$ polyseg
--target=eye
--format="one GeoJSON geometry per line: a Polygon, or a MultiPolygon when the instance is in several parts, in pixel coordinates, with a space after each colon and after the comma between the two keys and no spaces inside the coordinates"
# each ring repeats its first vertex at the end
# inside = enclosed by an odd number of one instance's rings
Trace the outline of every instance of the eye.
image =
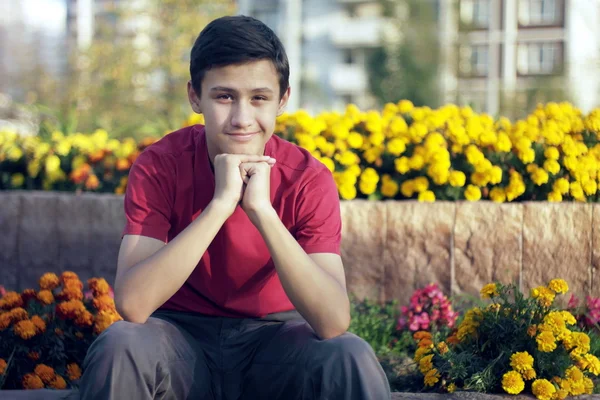
{"type": "Polygon", "coordinates": [[[233,97],[229,94],[218,94],[216,98],[220,100],[231,100],[232,98],[233,97]]]}
{"type": "Polygon", "coordinates": [[[255,95],[254,100],[265,101],[269,100],[266,98],[268,97],[262,96],[256,96],[255,95]]]}

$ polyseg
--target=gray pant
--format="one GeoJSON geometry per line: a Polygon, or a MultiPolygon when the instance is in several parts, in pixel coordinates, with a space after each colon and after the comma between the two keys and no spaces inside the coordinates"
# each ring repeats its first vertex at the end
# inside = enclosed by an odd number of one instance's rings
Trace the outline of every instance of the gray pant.
{"type": "Polygon", "coordinates": [[[210,400],[265,399],[308,400],[318,399],[379,400],[390,399],[390,388],[385,375],[371,347],[365,341],[353,334],[347,333],[332,339],[320,340],[304,320],[235,319],[163,311],[155,313],[144,325],[120,321],[115,323],[101,334],[91,346],[85,359],[80,389],[81,399],[115,399],[210,400]]]}

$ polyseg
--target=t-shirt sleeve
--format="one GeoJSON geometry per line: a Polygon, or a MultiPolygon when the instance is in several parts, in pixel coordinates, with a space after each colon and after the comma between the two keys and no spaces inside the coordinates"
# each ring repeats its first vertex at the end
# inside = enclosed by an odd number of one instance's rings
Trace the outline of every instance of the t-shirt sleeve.
{"type": "Polygon", "coordinates": [[[169,155],[161,156],[147,150],[140,154],[130,169],[124,200],[124,208],[126,221],[122,236],[129,234],[146,236],[160,240],[166,243],[168,239],[168,233],[171,227],[170,223],[174,192],[174,166],[169,161],[169,155]]]}
{"type": "Polygon", "coordinates": [[[330,171],[324,169],[301,190],[297,208],[297,228],[295,237],[307,254],[314,253],[334,253],[340,255],[341,231],[342,227],[339,196],[336,184],[330,171]]]}

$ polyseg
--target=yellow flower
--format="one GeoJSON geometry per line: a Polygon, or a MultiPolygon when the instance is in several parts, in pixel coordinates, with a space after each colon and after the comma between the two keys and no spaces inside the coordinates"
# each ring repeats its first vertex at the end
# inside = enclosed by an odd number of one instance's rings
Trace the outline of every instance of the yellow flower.
{"type": "Polygon", "coordinates": [[[400,174],[404,174],[410,170],[409,163],[409,161],[407,157],[399,157],[401,158],[397,158],[394,162],[396,171],[400,173],[400,174]]]}
{"type": "Polygon", "coordinates": [[[398,103],[398,109],[399,113],[404,114],[411,112],[414,108],[414,107],[413,103],[409,100],[400,100],[398,103]]]}
{"type": "Polygon", "coordinates": [[[491,200],[498,203],[502,203],[506,201],[506,194],[504,189],[499,187],[495,187],[490,190],[489,196],[491,200]]]}
{"type": "Polygon", "coordinates": [[[434,202],[436,198],[434,193],[430,190],[426,190],[418,194],[418,201],[421,202],[434,202]]]}
{"type": "Polygon", "coordinates": [[[438,342],[437,348],[441,355],[443,355],[447,353],[448,352],[448,348],[447,344],[443,341],[439,343],[438,342]]]}
{"type": "Polygon", "coordinates": [[[350,132],[349,137],[348,135],[347,141],[349,146],[354,149],[358,149],[362,147],[364,142],[363,136],[359,133],[355,132],[350,132]]]}
{"type": "Polygon", "coordinates": [[[497,289],[497,285],[494,283],[490,283],[486,285],[480,290],[480,294],[483,299],[487,299],[498,295],[497,289]]]}
{"type": "Polygon", "coordinates": [[[587,370],[594,375],[597,376],[600,374],[600,360],[595,356],[591,354],[585,354],[583,357],[584,359],[587,363],[586,370],[587,370]]]}
{"type": "Polygon", "coordinates": [[[425,386],[433,386],[439,381],[440,375],[437,369],[433,368],[426,373],[424,379],[425,386]]]}
{"type": "Polygon", "coordinates": [[[388,175],[386,174],[387,175],[383,175],[382,179],[381,194],[386,197],[392,198],[396,196],[396,195],[399,190],[399,186],[397,182],[388,175]]]}
{"type": "Polygon", "coordinates": [[[552,383],[545,379],[538,379],[533,382],[532,387],[532,392],[536,397],[537,399],[542,400],[552,400],[553,396],[557,390],[552,383]]]}
{"type": "Polygon", "coordinates": [[[552,147],[547,147],[544,152],[544,155],[547,159],[552,160],[558,160],[560,155],[558,149],[555,147],[550,146],[552,147]]]}
{"type": "Polygon", "coordinates": [[[510,358],[510,366],[516,371],[521,373],[528,369],[532,369],[534,360],[532,356],[526,351],[522,352],[517,352],[513,354],[510,358]]]}
{"type": "Polygon", "coordinates": [[[551,352],[556,349],[557,345],[556,344],[556,339],[551,331],[543,331],[536,337],[536,341],[538,345],[538,350],[545,352],[551,352]]]}
{"type": "Polygon", "coordinates": [[[451,171],[449,177],[449,182],[451,186],[456,187],[462,187],[464,186],[466,182],[466,178],[465,174],[461,171],[451,171]]]}
{"type": "Polygon", "coordinates": [[[16,173],[11,176],[11,186],[15,188],[19,188],[20,187],[24,184],[25,180],[25,178],[23,174],[19,173],[16,173]]]}
{"type": "Polygon", "coordinates": [[[433,354],[431,354],[421,358],[419,362],[419,368],[421,372],[421,373],[425,374],[433,368],[432,357],[433,359],[433,354]]]}
{"type": "Polygon", "coordinates": [[[518,394],[524,390],[524,382],[522,376],[518,372],[514,371],[509,371],[503,375],[502,380],[502,387],[507,393],[512,394],[518,394]]]}
{"type": "Polygon", "coordinates": [[[448,393],[452,393],[456,391],[456,385],[453,383],[452,383],[448,385],[447,389],[448,393]]]}
{"type": "Polygon", "coordinates": [[[556,293],[564,294],[567,293],[568,289],[568,285],[566,281],[562,279],[554,279],[549,282],[548,287],[556,293]]]}
{"type": "Polygon", "coordinates": [[[431,351],[431,348],[429,347],[418,347],[415,352],[414,360],[417,364],[427,353],[428,355],[431,351]]]}
{"type": "Polygon", "coordinates": [[[469,201],[477,201],[481,199],[481,190],[476,186],[472,185],[468,185],[464,192],[465,198],[469,201]]]}
{"type": "Polygon", "coordinates": [[[404,141],[402,139],[396,138],[387,143],[387,149],[389,153],[395,156],[399,156],[401,154],[406,150],[406,146],[404,141]]]}
{"type": "Polygon", "coordinates": [[[535,299],[537,299],[540,304],[545,307],[549,307],[555,299],[555,293],[550,289],[544,286],[540,286],[531,290],[531,296],[535,299]]]}
{"type": "Polygon", "coordinates": [[[586,394],[592,394],[594,389],[594,383],[590,378],[586,377],[583,380],[585,391],[586,394]]]}
{"type": "Polygon", "coordinates": [[[531,380],[536,378],[536,371],[532,368],[530,368],[523,371],[522,370],[522,375],[525,380],[531,380]]]}

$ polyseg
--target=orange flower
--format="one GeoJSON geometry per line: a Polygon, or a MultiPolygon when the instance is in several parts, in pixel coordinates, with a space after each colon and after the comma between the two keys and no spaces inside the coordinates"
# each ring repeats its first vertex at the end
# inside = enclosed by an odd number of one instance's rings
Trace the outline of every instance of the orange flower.
{"type": "Polygon", "coordinates": [[[455,334],[453,334],[447,338],[446,341],[448,343],[453,345],[457,345],[460,341],[459,340],[455,334]]]}
{"type": "Polygon", "coordinates": [[[116,165],[116,169],[119,171],[124,171],[130,168],[131,164],[128,159],[125,159],[121,158],[117,160],[116,165]]]}
{"type": "Polygon", "coordinates": [[[73,319],[77,317],[81,313],[86,310],[85,305],[79,300],[71,300],[62,302],[57,305],[56,310],[57,315],[62,319],[73,319]]]}
{"type": "Polygon", "coordinates": [[[39,360],[41,356],[39,352],[33,351],[32,351],[27,354],[29,355],[27,355],[30,360],[35,361],[39,360]]]}
{"type": "Polygon", "coordinates": [[[431,333],[426,331],[418,331],[413,334],[413,338],[416,340],[427,339],[431,339],[432,337],[431,333]]]}
{"type": "Polygon", "coordinates": [[[36,294],[35,290],[31,289],[26,289],[22,292],[21,296],[24,303],[25,304],[27,304],[28,301],[33,298],[36,298],[36,294]]]}
{"type": "Polygon", "coordinates": [[[46,289],[42,290],[40,290],[37,295],[37,299],[43,304],[48,305],[52,304],[53,301],[54,303],[54,297],[51,291],[46,289]]]}
{"type": "Polygon", "coordinates": [[[119,315],[108,311],[100,311],[95,317],[94,332],[98,334],[102,332],[115,322],[121,319],[119,315]]]}
{"type": "Polygon", "coordinates": [[[535,324],[528,327],[527,332],[527,333],[530,337],[534,337],[536,335],[537,331],[537,327],[535,324]]]}
{"type": "Polygon", "coordinates": [[[104,278],[92,278],[88,280],[88,287],[93,291],[93,295],[95,296],[106,295],[108,294],[110,290],[110,286],[104,278]]]}
{"type": "Polygon", "coordinates": [[[89,311],[85,310],[76,316],[75,320],[75,324],[80,327],[88,327],[93,325],[93,316],[89,311]]]}
{"type": "Polygon", "coordinates": [[[56,376],[48,385],[49,388],[57,389],[59,390],[66,389],[67,385],[65,380],[62,376],[58,375],[56,375],[56,376]]]}
{"type": "Polygon", "coordinates": [[[23,378],[22,382],[23,388],[28,389],[40,389],[44,388],[44,384],[40,377],[38,375],[30,373],[27,373],[23,378]]]}
{"type": "Polygon", "coordinates": [[[52,290],[59,286],[60,282],[60,281],[57,275],[53,273],[46,273],[40,278],[39,282],[40,288],[43,290],[52,290]]]}
{"type": "Polygon", "coordinates": [[[23,302],[21,297],[17,292],[11,291],[5,294],[0,301],[0,309],[2,309],[9,310],[15,307],[21,307],[23,306],[23,302]]]}
{"type": "Polygon", "coordinates": [[[0,331],[2,331],[6,329],[12,323],[12,319],[11,314],[7,312],[7,313],[0,314],[0,331]]]}
{"type": "Polygon", "coordinates": [[[55,377],[55,372],[53,368],[48,366],[44,364],[39,364],[35,367],[34,371],[36,375],[40,377],[42,381],[46,384],[50,383],[55,377]]]}
{"type": "Polygon", "coordinates": [[[419,347],[429,347],[433,345],[433,344],[432,340],[428,339],[423,339],[419,341],[418,346],[419,347]]]}
{"type": "Polygon", "coordinates": [[[83,284],[79,279],[67,278],[64,282],[63,284],[64,288],[74,289],[83,290],[83,284]]]}
{"type": "Polygon", "coordinates": [[[0,375],[3,375],[5,371],[7,366],[7,362],[4,359],[0,358],[0,375]]]}
{"type": "Polygon", "coordinates": [[[85,187],[90,190],[94,190],[98,188],[99,184],[99,180],[97,176],[95,174],[91,174],[87,179],[85,183],[85,187]]]}
{"type": "Polygon", "coordinates": [[[72,280],[78,281],[80,282],[79,278],[77,274],[71,271],[65,271],[61,274],[61,278],[60,278],[63,285],[66,285],[66,282],[72,280]]]}
{"type": "Polygon", "coordinates": [[[74,363],[72,363],[67,365],[66,369],[67,377],[72,381],[79,379],[81,377],[82,373],[81,369],[78,364],[74,363]]]}
{"type": "Polygon", "coordinates": [[[46,328],[46,324],[44,320],[39,316],[38,315],[34,315],[31,319],[31,321],[34,325],[36,329],[36,333],[41,333],[45,332],[46,328]]]}
{"type": "Polygon", "coordinates": [[[55,334],[60,337],[62,337],[64,334],[63,330],[59,328],[55,328],[55,334]]]}
{"type": "Polygon", "coordinates": [[[14,332],[21,338],[26,340],[31,338],[36,335],[36,328],[32,321],[28,320],[22,320],[15,324],[13,328],[14,332]]]}
{"type": "Polygon", "coordinates": [[[62,291],[56,296],[60,300],[83,300],[83,293],[81,289],[72,284],[72,286],[70,286],[66,285],[62,291]]]}
{"type": "Polygon", "coordinates": [[[100,295],[100,296],[93,299],[93,307],[99,311],[103,311],[103,310],[116,312],[116,309],[114,301],[109,295],[103,294],[105,295],[100,295]]]}
{"type": "Polygon", "coordinates": [[[27,312],[24,308],[20,307],[15,307],[17,308],[14,308],[8,313],[13,322],[17,322],[23,320],[28,319],[29,316],[27,312]]]}
{"type": "Polygon", "coordinates": [[[84,334],[81,332],[76,332],[75,335],[78,339],[82,339],[84,338],[84,334]]]}

